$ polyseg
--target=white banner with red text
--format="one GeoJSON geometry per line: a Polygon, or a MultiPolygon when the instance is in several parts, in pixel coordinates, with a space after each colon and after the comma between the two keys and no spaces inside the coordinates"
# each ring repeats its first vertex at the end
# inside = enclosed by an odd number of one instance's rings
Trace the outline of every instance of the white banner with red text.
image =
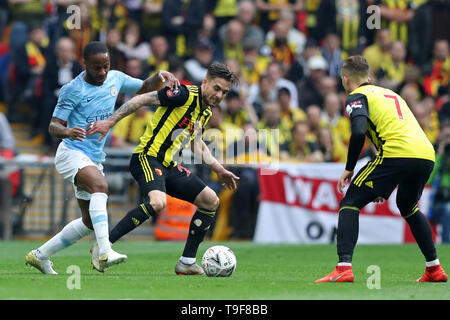
{"type": "MultiPolygon", "coordinates": [[[[320,163],[318,164],[281,164],[272,172],[266,169],[258,171],[260,187],[260,203],[254,237],[254,242],[265,243],[329,243],[335,241],[337,227],[339,204],[344,195],[337,190],[337,183],[344,169],[344,163],[320,163]]],[[[415,241],[408,226],[401,216],[396,204],[396,197],[397,189],[395,189],[389,198],[382,203],[370,203],[360,211],[358,244],[396,244],[415,241]]],[[[419,202],[419,209],[426,214],[428,209],[430,188],[426,187],[419,202]]],[[[355,169],[355,174],[368,161],[362,159],[355,169]]]]}

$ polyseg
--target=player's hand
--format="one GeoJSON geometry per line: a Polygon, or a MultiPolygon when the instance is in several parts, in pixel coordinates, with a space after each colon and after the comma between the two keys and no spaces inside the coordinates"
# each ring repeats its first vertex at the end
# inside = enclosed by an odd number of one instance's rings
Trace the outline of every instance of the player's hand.
{"type": "Polygon", "coordinates": [[[344,170],[344,171],[338,182],[338,189],[340,193],[343,193],[343,191],[345,184],[350,182],[353,175],[354,171],[352,171],[344,170]]]}
{"type": "Polygon", "coordinates": [[[218,177],[220,182],[222,182],[222,185],[231,190],[235,190],[237,188],[237,184],[240,178],[233,174],[232,172],[225,169],[222,170],[224,171],[217,172],[218,177]]]}
{"type": "Polygon", "coordinates": [[[86,138],[86,131],[82,128],[78,127],[74,127],[72,128],[68,128],[68,138],[79,141],[84,141],[82,140],[86,138]]]}
{"type": "Polygon", "coordinates": [[[176,90],[177,89],[179,88],[180,84],[179,80],[171,73],[167,71],[161,70],[158,73],[158,77],[159,79],[164,85],[176,90]]]}
{"type": "Polygon", "coordinates": [[[97,134],[95,133],[99,133],[101,134],[98,139],[98,143],[99,142],[107,135],[109,130],[111,129],[114,124],[114,122],[109,120],[100,120],[102,121],[97,121],[90,124],[88,126],[87,134],[90,135],[97,134]]]}

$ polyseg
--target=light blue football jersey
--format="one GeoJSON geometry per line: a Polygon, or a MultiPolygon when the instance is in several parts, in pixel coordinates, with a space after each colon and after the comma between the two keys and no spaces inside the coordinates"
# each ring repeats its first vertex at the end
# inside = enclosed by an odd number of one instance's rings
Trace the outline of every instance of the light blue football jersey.
{"type": "MultiPolygon", "coordinates": [[[[142,88],[143,81],[139,79],[133,78],[117,70],[110,70],[107,75],[106,79],[101,86],[96,86],[88,83],[83,79],[85,71],[81,72],[78,76],[61,88],[57,104],[53,113],[53,117],[66,121],[69,128],[78,127],[87,130],[88,125],[93,122],[106,119],[113,113],[117,97],[120,92],[128,94],[134,94],[142,88]]],[[[64,137],[63,141],[68,148],[83,151],[93,162],[102,162],[106,159],[103,149],[107,137],[104,137],[99,143],[97,140],[100,134],[86,135],[86,137],[83,142],[64,137]]]]}

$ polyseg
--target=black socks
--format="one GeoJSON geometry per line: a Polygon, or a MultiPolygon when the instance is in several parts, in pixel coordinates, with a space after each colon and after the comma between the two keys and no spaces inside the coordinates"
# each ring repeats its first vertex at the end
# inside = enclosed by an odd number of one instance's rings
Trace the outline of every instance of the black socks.
{"type": "Polygon", "coordinates": [[[197,209],[192,218],[190,224],[188,237],[185,246],[182,256],[184,257],[195,258],[198,248],[200,244],[203,240],[205,235],[209,229],[214,219],[215,215],[215,211],[210,211],[203,209],[197,209]]]}
{"type": "Polygon", "coordinates": [[[134,229],[152,216],[156,215],[155,210],[147,203],[142,204],[128,212],[125,217],[121,219],[117,225],[111,230],[109,238],[110,242],[114,243],[124,235],[128,233],[134,229]]]}

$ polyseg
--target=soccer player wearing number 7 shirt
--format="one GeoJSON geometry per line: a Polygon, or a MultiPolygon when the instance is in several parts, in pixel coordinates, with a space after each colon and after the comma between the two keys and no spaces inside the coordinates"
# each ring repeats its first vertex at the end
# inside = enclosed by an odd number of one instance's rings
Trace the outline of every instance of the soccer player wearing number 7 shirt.
{"type": "Polygon", "coordinates": [[[425,185],[434,166],[435,153],[432,145],[429,141],[404,100],[392,91],[369,83],[369,65],[363,56],[351,56],[345,60],[341,73],[342,83],[348,95],[346,101],[346,110],[351,120],[352,131],[345,170],[338,182],[338,189],[342,194],[345,183],[351,182],[340,204],[337,234],[337,250],[339,261],[333,272],[314,282],[353,282],[352,261],[354,248],[357,242],[360,210],[370,202],[380,202],[387,198],[398,185],[396,203],[402,216],[408,224],[417,243],[426,261],[426,267],[424,275],[415,281],[420,282],[447,282],[447,276],[439,261],[428,221],[417,205],[425,185]],[[353,177],[353,171],[367,135],[378,151],[376,157],[370,161],[353,177]]]}
{"type": "Polygon", "coordinates": [[[105,141],[97,141],[98,136],[86,134],[90,124],[98,120],[105,119],[113,113],[117,97],[120,92],[131,94],[150,92],[159,88],[164,84],[178,86],[179,82],[172,74],[166,71],[161,71],[143,81],[129,76],[119,71],[114,70],[110,71],[110,57],[106,47],[102,42],[95,41],[86,45],[83,52],[83,56],[86,69],[73,80],[62,88],[49,127],[49,131],[52,136],[63,139],[59,145],[55,157],[55,166],[58,172],[67,180],[73,183],[75,193],[81,212],[82,217],[74,220],[68,224],[57,234],[38,248],[29,252],[25,258],[27,264],[46,274],[57,274],[50,259],[53,254],[69,246],[94,231],[100,254],[99,262],[105,270],[112,265],[124,262],[128,256],[113,251],[109,239],[109,234],[107,208],[108,188],[103,172],[102,162],[106,159],[103,150],[105,141]]]}

